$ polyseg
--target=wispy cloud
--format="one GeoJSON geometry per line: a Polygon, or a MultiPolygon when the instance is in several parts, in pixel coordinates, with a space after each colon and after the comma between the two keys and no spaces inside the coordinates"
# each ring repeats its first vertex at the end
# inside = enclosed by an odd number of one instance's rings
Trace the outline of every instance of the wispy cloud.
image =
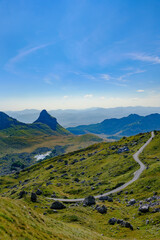
{"type": "Polygon", "coordinates": [[[138,93],[143,93],[145,91],[142,89],[137,90],[138,93]]]}
{"type": "Polygon", "coordinates": [[[49,74],[48,75],[43,78],[45,79],[43,79],[46,84],[52,85],[54,81],[59,81],[60,77],[60,76],[56,74],[51,73],[49,74]]]}
{"type": "Polygon", "coordinates": [[[46,43],[48,44],[44,44],[40,45],[27,49],[26,48],[20,51],[15,57],[11,58],[5,66],[5,69],[8,71],[15,72],[14,69],[14,65],[22,59],[27,56],[38,50],[42,49],[52,44],[50,43],[46,43]]]}
{"type": "Polygon", "coordinates": [[[45,77],[44,80],[45,83],[51,85],[53,84],[52,80],[49,78],[45,77]]]}
{"type": "Polygon", "coordinates": [[[112,79],[114,79],[108,74],[100,74],[101,78],[108,81],[112,79]]]}
{"type": "Polygon", "coordinates": [[[91,94],[87,94],[83,96],[85,97],[83,98],[92,98],[94,96],[91,94]]]}
{"type": "Polygon", "coordinates": [[[142,70],[138,69],[137,70],[131,71],[127,73],[125,73],[125,74],[120,76],[116,78],[118,81],[127,81],[125,79],[133,75],[139,74],[145,72],[146,72],[146,70],[142,70]]]}
{"type": "Polygon", "coordinates": [[[134,60],[137,60],[145,62],[149,62],[153,64],[160,64],[160,58],[159,56],[149,55],[145,54],[147,53],[132,53],[128,54],[129,57],[134,60]]]}
{"type": "Polygon", "coordinates": [[[101,74],[99,75],[101,79],[102,79],[111,83],[118,86],[124,87],[128,86],[124,83],[127,82],[129,77],[133,75],[139,74],[144,72],[147,70],[142,70],[139,69],[130,71],[129,72],[119,76],[112,76],[108,74],[101,74]]]}

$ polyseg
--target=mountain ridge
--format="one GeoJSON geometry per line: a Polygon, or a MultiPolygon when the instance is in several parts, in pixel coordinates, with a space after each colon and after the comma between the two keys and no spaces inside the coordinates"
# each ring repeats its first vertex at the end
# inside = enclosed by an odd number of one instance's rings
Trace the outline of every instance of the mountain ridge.
{"type": "Polygon", "coordinates": [[[160,114],[156,113],[145,116],[141,116],[137,114],[131,114],[127,117],[125,117],[118,119],[116,118],[106,119],[100,123],[87,125],[81,125],[76,127],[70,128],[66,128],[72,133],[77,135],[82,134],[86,134],[84,133],[89,132],[95,134],[115,135],[119,135],[119,137],[135,135],[142,132],[146,132],[154,130],[160,130],[160,114]]]}
{"type": "Polygon", "coordinates": [[[9,116],[5,113],[4,112],[0,112],[0,131],[1,129],[3,133],[7,133],[7,135],[29,135],[27,134],[34,135],[38,134],[63,135],[67,135],[71,134],[69,131],[64,128],[58,123],[56,118],[52,117],[46,110],[42,110],[37,120],[31,124],[29,124],[23,123],[9,116]]]}
{"type": "MultiPolygon", "coordinates": [[[[48,110],[49,114],[57,118],[58,122],[65,128],[78,126],[81,125],[95,124],[96,123],[101,122],[106,119],[115,118],[121,118],[129,115],[134,113],[139,115],[144,116],[157,112],[158,113],[160,113],[160,107],[148,107],[138,106],[134,107],[129,106],[127,107],[103,108],[99,108],[77,109],[66,109],[48,110]]],[[[25,109],[27,110],[15,111],[6,111],[6,112],[9,116],[13,117],[22,122],[27,123],[31,123],[37,119],[40,112],[40,110],[32,109],[25,109]]]]}

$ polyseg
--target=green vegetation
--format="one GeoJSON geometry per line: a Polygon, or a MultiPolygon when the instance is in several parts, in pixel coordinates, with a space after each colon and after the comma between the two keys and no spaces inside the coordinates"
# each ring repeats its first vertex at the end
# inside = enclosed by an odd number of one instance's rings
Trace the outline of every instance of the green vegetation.
{"type": "Polygon", "coordinates": [[[33,136],[5,137],[1,135],[0,140],[0,174],[6,174],[10,172],[11,167],[14,162],[20,161],[22,165],[29,166],[36,163],[36,159],[34,158],[36,154],[40,154],[45,153],[48,151],[52,151],[52,152],[51,156],[55,156],[70,152],[79,149],[83,148],[95,143],[96,142],[101,142],[102,140],[100,138],[90,134],[86,134],[88,135],[78,136],[71,135],[69,136],[57,136],[49,135],[33,136]],[[42,148],[43,152],[39,152],[38,150],[41,150],[42,148]]]}
{"type": "Polygon", "coordinates": [[[160,132],[156,132],[156,136],[140,156],[142,160],[148,167],[136,182],[129,186],[122,192],[112,195],[113,202],[104,201],[103,203],[99,200],[95,201],[100,205],[104,204],[107,208],[107,213],[102,215],[93,206],[89,207],[83,207],[82,203],[76,204],[67,204],[65,209],[56,211],[49,208],[53,200],[46,198],[52,195],[59,197],[73,198],[99,194],[114,188],[118,185],[128,181],[133,177],[133,172],[140,167],[133,159],[132,156],[147,140],[150,136],[150,133],[124,138],[117,142],[95,144],[84,149],[76,151],[49,159],[25,169],[18,173],[8,176],[4,176],[0,178],[0,191],[1,195],[0,202],[0,232],[3,239],[73,239],[77,240],[86,239],[113,239],[133,240],[134,239],[159,240],[160,232],[160,212],[151,213],[157,206],[158,198],[152,201],[154,203],[149,212],[141,214],[138,210],[140,201],[147,205],[148,198],[155,196],[160,196],[160,170],[159,166],[160,154],[160,132]],[[133,231],[117,224],[111,225],[107,222],[113,217],[130,222],[133,226],[133,231]],[[38,188],[43,192],[38,198],[36,203],[31,202],[30,194],[37,191],[38,188]],[[117,153],[118,149],[124,146],[128,146],[128,151],[117,153]],[[131,206],[127,206],[130,199],[135,199],[136,203],[131,206]],[[27,193],[19,200],[19,193],[23,190],[27,193]]]}
{"type": "MultiPolygon", "coordinates": [[[[92,145],[87,148],[56,157],[39,163],[18,173],[18,177],[16,173],[17,182],[29,179],[28,183],[24,187],[19,184],[19,190],[24,189],[27,191],[39,188],[43,190],[45,196],[51,196],[53,191],[54,191],[57,197],[65,197],[70,198],[83,197],[87,194],[97,195],[113,189],[133,178],[133,173],[140,167],[133,159],[132,155],[136,151],[143,145],[145,141],[149,138],[150,134],[145,134],[121,139],[120,141],[112,143],[103,143],[92,145]],[[129,152],[117,153],[119,148],[125,146],[129,148],[129,152]],[[48,170],[49,165],[54,166],[48,170]],[[32,183],[36,181],[36,185],[32,183]]],[[[13,182],[15,177],[14,175],[11,178],[13,182]]]]}

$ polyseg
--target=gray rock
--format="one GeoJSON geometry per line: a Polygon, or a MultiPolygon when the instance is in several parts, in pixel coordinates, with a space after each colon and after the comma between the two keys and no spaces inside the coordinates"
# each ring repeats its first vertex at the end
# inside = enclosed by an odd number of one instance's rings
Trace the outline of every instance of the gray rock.
{"type": "Polygon", "coordinates": [[[66,208],[66,206],[60,202],[58,201],[54,201],[56,202],[53,202],[50,208],[53,209],[62,209],[66,208]]]}
{"type": "Polygon", "coordinates": [[[119,224],[123,223],[123,219],[118,219],[117,222],[117,224],[119,224]]]}
{"type": "Polygon", "coordinates": [[[132,230],[133,230],[133,226],[128,222],[124,222],[123,221],[124,227],[129,228],[132,230]]]}
{"type": "Polygon", "coordinates": [[[89,196],[85,198],[83,202],[83,205],[86,206],[90,206],[96,203],[95,198],[93,196],[89,196]]]}
{"type": "Polygon", "coordinates": [[[154,208],[152,211],[152,213],[155,213],[160,212],[160,208],[154,208]]]}
{"type": "Polygon", "coordinates": [[[42,192],[39,188],[36,192],[37,195],[41,195],[42,193],[42,192]]]}
{"type": "Polygon", "coordinates": [[[31,195],[31,200],[32,202],[36,202],[37,201],[37,197],[36,193],[32,192],[31,195]]]}
{"type": "Polygon", "coordinates": [[[107,200],[109,202],[113,202],[113,198],[109,196],[102,196],[98,199],[102,201],[106,201],[107,200]]]}
{"type": "Polygon", "coordinates": [[[128,203],[129,206],[133,205],[137,202],[136,201],[135,199],[131,199],[128,203]]]}
{"type": "Polygon", "coordinates": [[[149,205],[144,205],[139,207],[139,211],[143,213],[149,212],[149,205]]]}
{"type": "Polygon", "coordinates": [[[107,213],[107,207],[105,205],[101,206],[97,205],[96,208],[96,209],[99,213],[103,214],[107,213]]]}
{"type": "Polygon", "coordinates": [[[23,198],[23,197],[26,193],[26,191],[22,190],[21,192],[20,190],[19,197],[19,198],[23,198]]]}
{"type": "Polygon", "coordinates": [[[117,219],[113,217],[114,218],[109,219],[108,223],[111,225],[114,225],[117,221],[117,219]]]}

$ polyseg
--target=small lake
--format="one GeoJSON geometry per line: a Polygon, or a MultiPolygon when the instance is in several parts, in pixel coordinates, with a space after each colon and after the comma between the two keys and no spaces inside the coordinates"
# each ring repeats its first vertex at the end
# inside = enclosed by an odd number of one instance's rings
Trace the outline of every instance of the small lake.
{"type": "Polygon", "coordinates": [[[36,161],[43,160],[45,157],[50,155],[51,153],[51,151],[49,151],[43,154],[39,154],[33,157],[36,159],[36,161]]]}

